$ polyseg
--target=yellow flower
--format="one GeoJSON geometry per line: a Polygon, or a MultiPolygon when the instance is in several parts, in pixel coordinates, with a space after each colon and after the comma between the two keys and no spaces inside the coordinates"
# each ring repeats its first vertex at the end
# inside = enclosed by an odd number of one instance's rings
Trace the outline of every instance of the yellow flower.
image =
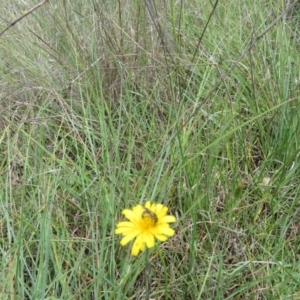
{"type": "Polygon", "coordinates": [[[152,204],[148,200],[145,205],[146,206],[138,205],[134,206],[132,210],[126,209],[122,211],[123,215],[130,221],[119,222],[115,231],[116,234],[122,234],[123,237],[120,243],[124,246],[133,239],[135,239],[132,247],[131,254],[136,256],[147,247],[148,248],[154,247],[155,243],[155,239],[162,241],[167,241],[168,236],[172,236],[176,233],[168,224],[176,221],[176,217],[167,214],[168,208],[160,204],[152,204]]]}

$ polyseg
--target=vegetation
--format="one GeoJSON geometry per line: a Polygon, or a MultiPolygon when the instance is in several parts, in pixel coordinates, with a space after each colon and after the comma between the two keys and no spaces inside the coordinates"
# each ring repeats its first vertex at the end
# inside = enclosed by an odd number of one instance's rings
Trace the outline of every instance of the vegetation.
{"type": "Polygon", "coordinates": [[[120,247],[120,238],[114,234],[115,224],[122,219],[121,210],[149,200],[168,206],[171,214],[176,216],[175,236],[149,252],[152,265],[151,299],[300,299],[299,231],[300,157],[300,97],[299,13],[296,6],[272,24],[287,7],[284,1],[192,1],[47,1],[31,13],[36,1],[1,1],[1,31],[10,26],[0,37],[0,267],[0,299],[66,299],[145,299],[145,260],[143,254],[135,258],[130,255],[130,247],[120,247]],[[13,23],[23,13],[23,18],[13,23]]]}

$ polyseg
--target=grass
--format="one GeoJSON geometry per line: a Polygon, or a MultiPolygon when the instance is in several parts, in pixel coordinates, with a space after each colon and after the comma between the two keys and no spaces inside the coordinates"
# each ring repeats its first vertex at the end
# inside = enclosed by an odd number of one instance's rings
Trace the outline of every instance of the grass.
{"type": "MultiPolygon", "coordinates": [[[[250,1],[218,1],[214,9],[211,2],[171,1],[167,2],[115,1],[70,3],[65,1],[55,4],[51,1],[26,16],[0,36],[0,154],[0,299],[145,299],[145,263],[143,254],[137,258],[130,257],[130,247],[122,248],[114,232],[115,224],[122,219],[121,210],[149,199],[165,204],[177,218],[176,235],[150,252],[152,267],[151,299],[300,299],[299,230],[299,177],[299,136],[300,132],[299,85],[300,72],[299,37],[296,29],[299,24],[299,14],[295,7],[258,40],[249,51],[248,47],[286,7],[283,2],[254,3],[250,1]]],[[[27,5],[1,1],[1,31],[36,3],[27,0],[27,5]]]]}

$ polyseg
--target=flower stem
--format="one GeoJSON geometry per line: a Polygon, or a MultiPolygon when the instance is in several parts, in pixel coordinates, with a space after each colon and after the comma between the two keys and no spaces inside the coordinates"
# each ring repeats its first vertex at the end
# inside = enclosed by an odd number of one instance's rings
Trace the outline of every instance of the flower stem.
{"type": "Polygon", "coordinates": [[[146,248],[146,265],[145,269],[146,287],[146,300],[150,300],[151,282],[151,263],[149,259],[149,250],[150,249],[146,248]]]}

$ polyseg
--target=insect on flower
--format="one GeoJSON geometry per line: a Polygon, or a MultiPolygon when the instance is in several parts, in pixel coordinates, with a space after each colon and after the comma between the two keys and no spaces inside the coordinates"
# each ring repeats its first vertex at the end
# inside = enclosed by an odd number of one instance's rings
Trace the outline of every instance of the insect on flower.
{"type": "Polygon", "coordinates": [[[116,227],[115,234],[123,234],[120,244],[124,246],[134,239],[131,251],[132,256],[136,256],[147,248],[153,248],[155,244],[156,240],[163,242],[175,234],[175,230],[170,227],[169,223],[172,223],[176,221],[175,217],[167,214],[169,208],[159,203],[158,204],[147,201],[143,207],[140,203],[131,209],[126,208],[121,213],[129,220],[119,222],[116,227]]]}
{"type": "Polygon", "coordinates": [[[144,211],[143,210],[142,217],[143,219],[148,218],[149,218],[154,222],[152,223],[156,223],[158,222],[158,218],[156,214],[149,209],[145,207],[143,207],[144,211]]]}

